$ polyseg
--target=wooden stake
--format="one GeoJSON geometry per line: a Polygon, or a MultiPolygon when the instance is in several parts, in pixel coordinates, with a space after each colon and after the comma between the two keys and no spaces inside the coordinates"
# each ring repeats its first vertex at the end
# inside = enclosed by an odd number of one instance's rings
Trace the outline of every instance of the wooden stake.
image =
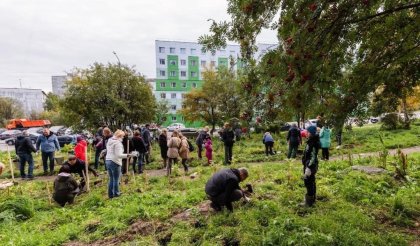
{"type": "Polygon", "coordinates": [[[51,192],[47,181],[46,184],[46,185],[48,196],[50,206],[52,203],[52,201],[51,192]]]}
{"type": "MultiPolygon", "coordinates": [[[[130,157],[127,156],[126,164],[126,173],[127,177],[129,174],[129,170],[128,172],[129,167],[130,157]]],[[[129,144],[129,138],[127,135],[127,144],[126,142],[127,146],[127,155],[130,153],[129,144]]]]}
{"type": "Polygon", "coordinates": [[[89,192],[90,190],[90,182],[88,170],[89,161],[87,148],[88,148],[88,145],[85,149],[86,162],[85,165],[85,170],[86,176],[85,174],[86,188],[86,192],[89,192]]]}
{"type": "Polygon", "coordinates": [[[13,183],[15,182],[14,176],[14,172],[13,165],[10,152],[9,146],[7,143],[7,149],[9,161],[11,174],[13,183]]]}

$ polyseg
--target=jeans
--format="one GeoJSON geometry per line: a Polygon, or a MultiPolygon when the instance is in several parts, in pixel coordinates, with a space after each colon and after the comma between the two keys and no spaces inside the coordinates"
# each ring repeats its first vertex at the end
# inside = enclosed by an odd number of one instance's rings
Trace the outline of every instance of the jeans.
{"type": "Polygon", "coordinates": [[[137,172],[136,169],[136,165],[138,165],[138,169],[138,173],[143,173],[143,169],[144,157],[145,153],[139,153],[139,156],[137,157],[135,157],[134,156],[132,165],[134,173],[136,173],[137,172]]]}
{"type": "Polygon", "coordinates": [[[33,178],[33,172],[34,164],[32,154],[28,153],[24,153],[26,154],[20,154],[18,155],[20,160],[20,172],[21,178],[33,178]],[[25,170],[25,163],[28,162],[28,174],[26,177],[25,170]]]}
{"type": "Polygon", "coordinates": [[[54,156],[55,152],[42,152],[42,159],[44,172],[47,172],[48,170],[48,158],[50,163],[49,167],[51,173],[52,172],[54,171],[54,156]]]}
{"type": "Polygon", "coordinates": [[[117,164],[111,160],[106,160],[107,171],[108,171],[109,176],[108,193],[108,197],[111,198],[117,197],[120,196],[119,187],[119,181],[121,174],[121,166],[117,164]]]}
{"type": "Polygon", "coordinates": [[[269,154],[274,155],[273,150],[273,148],[274,142],[266,142],[265,145],[265,152],[268,157],[269,154]]]}
{"type": "Polygon", "coordinates": [[[94,168],[97,169],[99,168],[99,164],[100,154],[102,150],[98,148],[95,150],[95,159],[94,168]]]}
{"type": "Polygon", "coordinates": [[[322,158],[325,160],[329,160],[329,148],[322,148],[322,158]]]}
{"type": "Polygon", "coordinates": [[[224,145],[225,151],[225,157],[224,164],[231,164],[232,158],[232,156],[233,144],[231,145],[224,145]]]}
{"type": "Polygon", "coordinates": [[[295,158],[296,156],[299,144],[289,144],[289,148],[287,158],[295,158]]]}
{"type": "Polygon", "coordinates": [[[215,197],[208,196],[209,200],[213,203],[212,205],[216,207],[219,211],[221,208],[221,207],[226,206],[228,210],[232,211],[232,206],[231,202],[239,201],[243,196],[243,192],[241,190],[237,189],[235,189],[229,196],[224,192],[215,197]],[[230,201],[227,200],[229,199],[230,201]]]}

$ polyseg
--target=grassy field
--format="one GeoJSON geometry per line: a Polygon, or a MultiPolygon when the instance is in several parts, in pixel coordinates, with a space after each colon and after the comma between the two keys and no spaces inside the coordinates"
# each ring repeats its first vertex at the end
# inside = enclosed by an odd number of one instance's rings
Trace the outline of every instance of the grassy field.
{"type": "MultiPolygon", "coordinates": [[[[394,168],[392,164],[398,161],[391,156],[388,160],[388,173],[377,175],[369,175],[349,169],[349,161],[321,162],[318,177],[318,202],[314,208],[302,208],[297,205],[302,201],[305,190],[301,178],[301,166],[299,162],[293,161],[281,164],[271,162],[258,164],[237,163],[237,166],[247,166],[250,170],[250,178],[246,181],[254,185],[255,193],[250,204],[235,204],[235,211],[231,214],[226,213],[203,215],[198,212],[197,206],[206,200],[203,188],[208,177],[223,166],[198,167],[194,170],[197,174],[197,178],[191,179],[182,175],[181,169],[176,169],[174,178],[137,176],[122,186],[123,196],[117,199],[111,200],[106,199],[106,180],[97,186],[92,187],[92,191],[77,198],[75,204],[62,208],[49,201],[48,190],[52,190],[52,183],[39,181],[22,183],[7,190],[0,191],[0,245],[60,245],[69,241],[92,242],[96,240],[123,234],[128,230],[131,224],[139,220],[151,224],[154,228],[142,234],[132,235],[131,242],[125,245],[305,245],[406,245],[418,239],[420,210],[420,188],[418,184],[420,177],[420,153],[409,156],[408,182],[393,178],[394,168]],[[170,221],[173,216],[189,208],[193,208],[188,221],[170,221]]],[[[374,166],[380,165],[378,159],[372,159],[374,166]]]]}

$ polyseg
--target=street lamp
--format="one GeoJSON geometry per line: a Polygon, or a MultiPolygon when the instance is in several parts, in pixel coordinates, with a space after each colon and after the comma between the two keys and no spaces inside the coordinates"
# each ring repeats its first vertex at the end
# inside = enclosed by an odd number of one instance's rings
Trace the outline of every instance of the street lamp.
{"type": "Polygon", "coordinates": [[[118,65],[121,66],[120,60],[116,52],[114,50],[113,53],[117,59],[118,61],[118,65]]]}

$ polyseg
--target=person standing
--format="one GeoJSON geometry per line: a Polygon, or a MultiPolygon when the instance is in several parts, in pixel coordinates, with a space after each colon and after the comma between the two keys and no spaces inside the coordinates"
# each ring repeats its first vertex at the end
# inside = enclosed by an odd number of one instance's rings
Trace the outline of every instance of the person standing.
{"type": "Polygon", "coordinates": [[[187,174],[189,169],[188,168],[187,162],[189,158],[189,146],[187,138],[181,134],[180,135],[181,143],[180,147],[179,154],[181,158],[181,162],[184,168],[185,173],[187,174]]]}
{"type": "Polygon", "coordinates": [[[307,191],[305,197],[305,201],[300,205],[311,206],[315,203],[316,197],[316,183],[315,176],[318,169],[318,153],[321,146],[319,135],[317,135],[317,130],[316,126],[310,126],[307,128],[308,134],[308,139],[304,151],[302,159],[304,178],[304,183],[307,191]]]}
{"type": "Polygon", "coordinates": [[[142,133],[142,137],[144,142],[145,142],[147,150],[147,154],[146,152],[145,157],[146,164],[148,164],[152,161],[150,159],[151,149],[151,145],[152,139],[150,131],[150,125],[148,124],[146,124],[144,129],[142,133]]]}
{"type": "Polygon", "coordinates": [[[225,154],[224,164],[227,165],[227,164],[231,164],[232,160],[233,145],[235,141],[235,136],[234,132],[231,127],[229,123],[225,123],[224,126],[223,132],[221,133],[221,137],[224,144],[225,154]]]}
{"type": "Polygon", "coordinates": [[[77,159],[79,159],[85,162],[86,162],[86,157],[87,143],[83,138],[82,136],[78,136],[76,140],[77,142],[77,143],[74,149],[74,153],[77,159]]]}
{"type": "Polygon", "coordinates": [[[212,150],[213,152],[212,145],[212,141],[210,136],[208,135],[205,140],[205,144],[204,144],[206,151],[206,156],[208,161],[208,165],[211,165],[212,163],[212,150]]]}
{"type": "Polygon", "coordinates": [[[36,149],[38,152],[41,148],[42,159],[44,172],[44,176],[48,174],[48,159],[50,163],[49,167],[50,173],[50,175],[54,175],[54,159],[55,151],[60,151],[60,146],[57,138],[55,134],[52,133],[49,129],[50,128],[44,128],[43,130],[43,134],[38,137],[36,144],[36,149]]]}
{"type": "Polygon", "coordinates": [[[273,148],[274,144],[274,140],[270,132],[266,132],[263,137],[263,143],[265,146],[265,152],[267,157],[270,153],[270,155],[274,155],[273,148]]]}
{"type": "Polygon", "coordinates": [[[103,130],[103,134],[102,145],[99,147],[101,147],[100,158],[103,159],[104,165],[106,171],[106,159],[105,161],[106,153],[107,143],[110,138],[112,138],[112,131],[107,127],[106,126],[103,130]]]}
{"type": "Polygon", "coordinates": [[[295,158],[297,153],[299,144],[301,144],[302,140],[301,133],[299,129],[298,128],[296,123],[293,123],[291,127],[288,132],[287,139],[287,141],[289,146],[287,158],[295,158]]]}
{"type": "Polygon", "coordinates": [[[329,126],[324,125],[321,130],[319,136],[320,136],[320,140],[322,151],[322,159],[325,160],[329,160],[329,150],[331,143],[331,130],[327,127],[329,126]]]}
{"type": "Polygon", "coordinates": [[[138,156],[133,157],[133,170],[135,174],[136,172],[136,164],[138,164],[138,172],[139,174],[143,173],[143,167],[144,155],[145,155],[147,151],[146,146],[143,140],[139,131],[135,129],[134,134],[132,141],[133,145],[133,150],[137,152],[138,154],[138,156]]]}
{"type": "Polygon", "coordinates": [[[103,144],[102,140],[103,138],[101,136],[97,135],[96,137],[95,135],[95,140],[93,141],[93,145],[95,149],[95,157],[94,168],[97,169],[99,168],[99,164],[100,154],[103,148],[103,144]]]}
{"type": "Polygon", "coordinates": [[[172,168],[172,164],[173,164],[177,163],[179,155],[179,150],[181,146],[181,140],[179,137],[179,132],[176,130],[174,130],[170,139],[169,139],[167,144],[168,148],[167,157],[168,155],[168,163],[166,168],[167,170],[167,174],[168,176],[171,174],[172,168]]]}
{"type": "Polygon", "coordinates": [[[22,132],[22,136],[18,136],[16,140],[15,147],[16,154],[18,155],[20,163],[20,174],[22,179],[33,179],[33,172],[34,164],[33,159],[32,152],[36,152],[36,150],[32,143],[31,139],[30,141],[28,130],[27,132],[26,130],[22,132]],[[26,161],[28,164],[28,175],[25,174],[25,165],[26,161]]]}
{"type": "Polygon", "coordinates": [[[201,161],[202,158],[202,155],[204,140],[209,134],[208,135],[209,129],[208,125],[207,127],[206,125],[199,133],[199,134],[196,139],[196,144],[198,148],[197,155],[198,153],[198,157],[201,161]]]}
{"type": "MultiPolygon", "coordinates": [[[[129,137],[129,131],[125,130],[124,132],[125,134],[123,138],[122,145],[123,143],[123,149],[124,149],[123,153],[128,155],[132,150],[133,152],[133,145],[132,141],[129,137]]],[[[128,156],[127,157],[122,159],[122,174],[126,174],[128,172],[129,166],[129,162],[130,160],[128,156]]]]}
{"type": "Polygon", "coordinates": [[[168,160],[168,148],[167,129],[165,128],[163,128],[158,140],[159,145],[162,159],[163,159],[163,168],[166,168],[168,160]]]}
{"type": "Polygon", "coordinates": [[[64,207],[66,203],[72,204],[74,201],[75,196],[79,193],[78,183],[77,182],[72,176],[70,173],[70,169],[68,165],[65,165],[60,168],[59,173],[57,177],[54,181],[54,187],[53,198],[60,206],[64,207]]]}
{"type": "Polygon", "coordinates": [[[122,159],[128,157],[128,155],[123,153],[124,149],[122,142],[125,134],[122,130],[117,130],[114,134],[114,136],[107,141],[107,145],[106,147],[107,151],[106,155],[105,160],[106,165],[109,176],[108,192],[108,196],[110,199],[121,196],[119,189],[119,181],[121,174],[122,159]]]}

